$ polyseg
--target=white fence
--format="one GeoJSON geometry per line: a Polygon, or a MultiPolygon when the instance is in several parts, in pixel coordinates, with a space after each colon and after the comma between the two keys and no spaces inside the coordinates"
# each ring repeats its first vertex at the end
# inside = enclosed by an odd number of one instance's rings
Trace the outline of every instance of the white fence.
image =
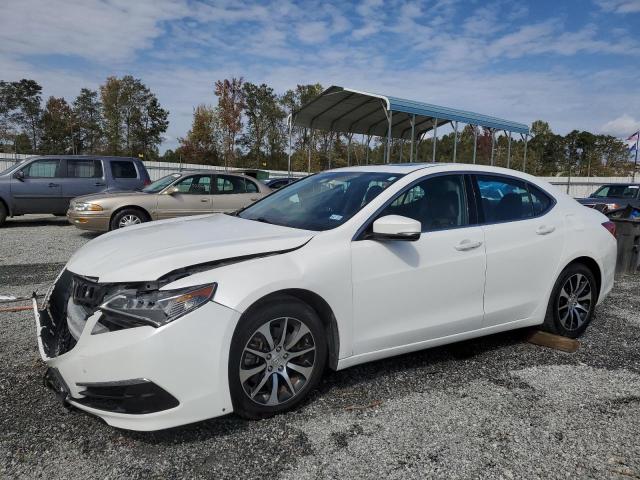
{"type": "MultiPolygon", "coordinates": [[[[604,183],[628,183],[632,181],[632,177],[571,177],[570,179],[566,177],[542,177],[540,178],[555,185],[558,189],[575,197],[586,197],[595,191],[598,186],[604,183]]],[[[183,170],[198,170],[223,171],[226,169],[221,166],[189,164],[153,161],[143,161],[146,167],[152,180],[156,180],[167,174],[183,170]]],[[[0,153],[0,171],[10,167],[17,161],[30,157],[30,155],[18,155],[17,157],[13,154],[6,154],[0,153]]],[[[265,170],[269,172],[270,177],[280,177],[287,176],[287,171],[265,170]]],[[[292,176],[299,177],[307,176],[306,172],[292,172],[292,176]]],[[[236,171],[241,169],[233,168],[229,168],[228,171],[236,171]]]]}

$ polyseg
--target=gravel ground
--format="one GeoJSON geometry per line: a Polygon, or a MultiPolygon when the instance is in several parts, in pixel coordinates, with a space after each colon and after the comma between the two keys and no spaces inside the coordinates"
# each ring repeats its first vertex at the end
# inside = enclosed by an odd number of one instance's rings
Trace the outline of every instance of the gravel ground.
{"type": "MultiPolygon", "coordinates": [[[[601,307],[575,354],[567,354],[523,342],[523,332],[513,332],[394,358],[328,374],[310,400],[292,412],[258,422],[243,421],[233,415],[153,434],[112,429],[98,419],[79,412],[67,412],[41,384],[44,368],[37,351],[31,312],[0,313],[0,478],[285,478],[298,479],[369,478],[640,478],[640,276],[620,277],[614,291],[601,307]]],[[[11,222],[0,233],[0,294],[28,294],[35,289],[44,290],[74,250],[95,236],[68,226],[63,218],[33,217],[11,222]]]]}

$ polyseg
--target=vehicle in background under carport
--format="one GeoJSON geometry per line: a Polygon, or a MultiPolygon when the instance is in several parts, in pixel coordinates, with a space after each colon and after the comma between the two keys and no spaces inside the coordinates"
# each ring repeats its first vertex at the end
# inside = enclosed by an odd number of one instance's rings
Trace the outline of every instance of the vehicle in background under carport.
{"type": "Polygon", "coordinates": [[[338,370],[369,361],[498,332],[536,325],[557,334],[576,338],[587,328],[597,305],[612,289],[617,248],[612,223],[601,213],[583,207],[547,183],[524,173],[486,166],[457,164],[403,164],[346,168],[312,175],[269,195],[235,215],[212,215],[162,221],[112,232],[89,242],[71,258],[40,309],[34,301],[40,354],[49,367],[47,381],[67,402],[123,429],[157,430],[235,412],[247,418],[262,418],[289,409],[305,398],[320,381],[325,365],[338,370]]]}
{"type": "Polygon", "coordinates": [[[640,209],[640,184],[631,184],[611,184],[603,185],[599,188],[587,198],[577,198],[576,200],[581,204],[591,208],[598,208],[604,213],[626,207],[629,205],[640,209]]]}

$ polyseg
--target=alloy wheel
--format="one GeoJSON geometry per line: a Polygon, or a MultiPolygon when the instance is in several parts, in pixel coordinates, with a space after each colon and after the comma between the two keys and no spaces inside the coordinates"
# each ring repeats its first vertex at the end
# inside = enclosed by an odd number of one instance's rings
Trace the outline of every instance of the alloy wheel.
{"type": "Polygon", "coordinates": [[[557,310],[559,319],[564,328],[569,331],[573,331],[578,329],[587,321],[589,317],[593,299],[591,281],[584,275],[576,272],[567,279],[561,289],[559,294],[557,310]]]}
{"type": "Polygon", "coordinates": [[[142,222],[141,218],[135,215],[131,214],[126,214],[128,215],[124,215],[119,221],[118,224],[118,228],[122,228],[125,227],[142,223],[142,222]]]}
{"type": "Polygon", "coordinates": [[[316,344],[311,330],[300,320],[289,317],[281,317],[266,322],[253,333],[246,345],[241,356],[239,371],[240,382],[245,393],[252,401],[261,405],[277,406],[290,400],[299,394],[311,377],[314,370],[316,357],[316,344]]]}

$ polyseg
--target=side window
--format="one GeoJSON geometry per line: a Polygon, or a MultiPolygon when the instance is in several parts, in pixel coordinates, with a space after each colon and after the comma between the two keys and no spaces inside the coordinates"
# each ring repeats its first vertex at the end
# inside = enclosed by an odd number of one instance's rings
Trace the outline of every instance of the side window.
{"type": "Polygon", "coordinates": [[[534,215],[538,216],[543,214],[547,212],[550,208],[552,204],[552,199],[545,193],[535,186],[531,184],[527,184],[533,207],[534,215]]]}
{"type": "Polygon", "coordinates": [[[98,160],[81,160],[69,159],[67,162],[67,176],[74,178],[101,178],[103,175],[102,163],[98,160]]]}
{"type": "Polygon", "coordinates": [[[133,162],[129,161],[111,161],[111,171],[114,178],[121,178],[126,179],[137,178],[137,171],[133,162]]]}
{"type": "Polygon", "coordinates": [[[488,175],[477,175],[477,181],[482,201],[482,206],[486,222],[498,222],[519,220],[533,217],[533,208],[529,194],[525,182],[514,178],[488,175]]]}
{"type": "Polygon", "coordinates": [[[186,177],[178,182],[174,186],[179,190],[177,191],[184,194],[203,195],[211,194],[211,177],[207,175],[197,175],[186,177]]]}
{"type": "Polygon", "coordinates": [[[464,226],[469,224],[469,216],[463,175],[443,175],[429,178],[404,191],[388,206],[384,209],[380,216],[391,215],[402,215],[420,221],[424,232],[464,226]]]}
{"type": "Polygon", "coordinates": [[[259,190],[256,184],[253,182],[247,179],[245,179],[246,187],[246,192],[249,193],[257,193],[260,191],[259,190]]]}
{"type": "Polygon", "coordinates": [[[60,160],[56,159],[44,159],[40,160],[37,160],[26,166],[23,170],[25,177],[30,178],[55,178],[58,174],[60,160]]]}
{"type": "Polygon", "coordinates": [[[216,180],[217,194],[235,194],[246,193],[246,189],[245,180],[241,177],[222,175],[217,175],[216,180]]]}

